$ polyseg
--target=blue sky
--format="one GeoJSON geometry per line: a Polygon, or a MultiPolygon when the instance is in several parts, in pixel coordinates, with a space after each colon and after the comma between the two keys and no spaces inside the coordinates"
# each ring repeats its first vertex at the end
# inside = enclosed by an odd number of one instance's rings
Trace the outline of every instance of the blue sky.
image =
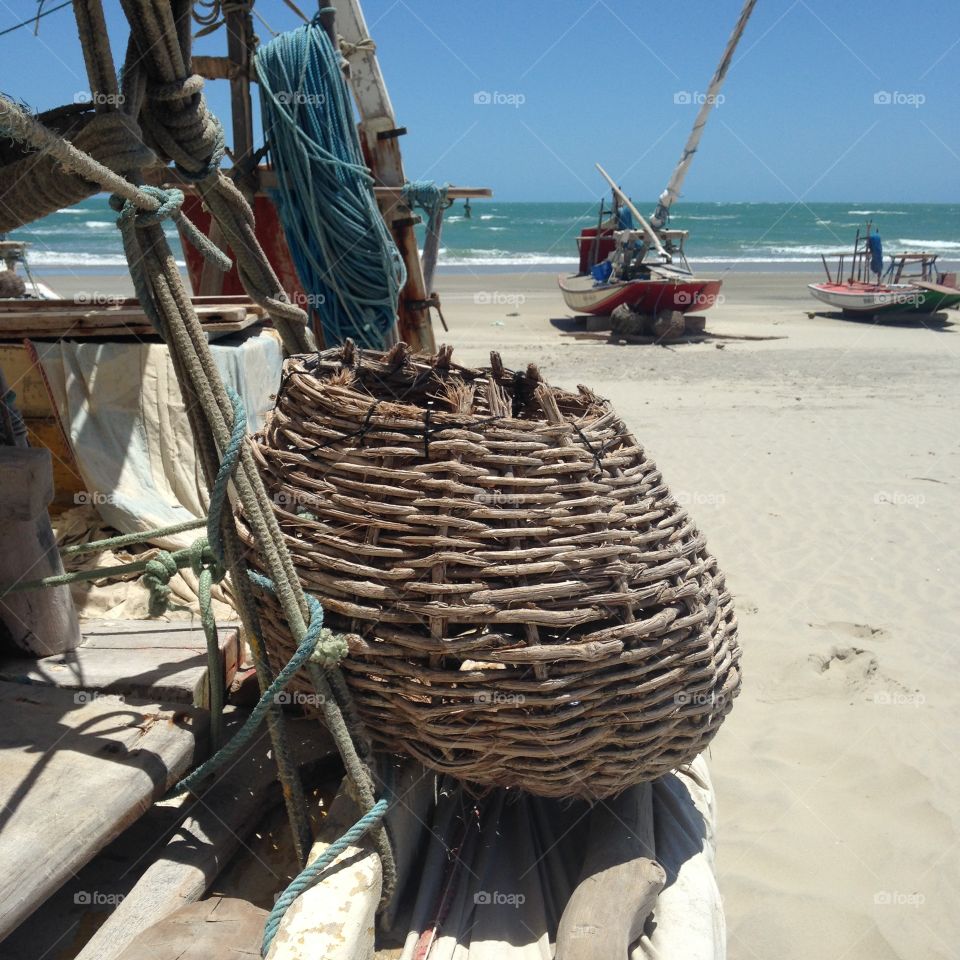
{"type": "MultiPolygon", "coordinates": [[[[741,6],[740,0],[674,0],[668,3],[602,0],[491,0],[479,5],[457,0],[366,0],[364,7],[399,120],[411,133],[402,141],[408,176],[492,187],[500,200],[581,200],[602,195],[604,188],[592,166],[599,160],[636,196],[653,200],[665,184],[693,121],[697,106],[674,102],[705,89],[741,6]],[[481,92],[498,102],[475,103],[481,92]]],[[[821,0],[759,0],[683,192],[687,200],[960,202],[960,5],[954,0],[875,0],[868,4],[821,0]]],[[[67,102],[87,87],[69,8],[42,19],[37,38],[28,28],[0,38],[0,89],[41,109],[67,102]]],[[[256,8],[274,31],[293,28],[300,21],[280,0],[259,0],[256,8]]],[[[34,0],[0,0],[0,29],[36,12],[34,0]]],[[[115,55],[123,50],[126,30],[118,3],[107,0],[115,55]]],[[[229,126],[225,83],[208,84],[210,103],[229,126]]],[[[221,53],[226,40],[222,31],[197,43],[198,53],[221,53]]],[[[258,36],[269,40],[270,30],[258,21],[258,36]]]]}

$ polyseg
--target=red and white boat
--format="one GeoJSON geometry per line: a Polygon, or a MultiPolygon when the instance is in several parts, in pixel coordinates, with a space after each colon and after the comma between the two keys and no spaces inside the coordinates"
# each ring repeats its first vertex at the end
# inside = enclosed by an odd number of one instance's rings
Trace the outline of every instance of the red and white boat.
{"type": "Polygon", "coordinates": [[[578,313],[594,315],[608,315],[619,306],[627,305],[636,312],[651,315],[664,311],[677,311],[683,313],[706,310],[714,305],[722,284],[720,279],[698,278],[691,273],[667,272],[652,268],[631,279],[598,283],[590,272],[569,276],[561,276],[558,282],[566,304],[572,310],[578,313]]]}
{"type": "Polygon", "coordinates": [[[596,165],[613,190],[613,204],[608,212],[601,201],[598,227],[583,230],[578,239],[580,261],[578,274],[559,277],[560,290],[568,307],[578,313],[605,315],[624,305],[639,314],[654,315],[662,311],[708,310],[717,300],[722,280],[697,276],[690,267],[684,251],[687,232],[667,229],[670,208],[680,194],[680,189],[703,133],[708,116],[719,95],[737,45],[757,0],[745,0],[739,19],[705,95],[680,159],[650,221],[646,220],[603,168],[596,165]]]}

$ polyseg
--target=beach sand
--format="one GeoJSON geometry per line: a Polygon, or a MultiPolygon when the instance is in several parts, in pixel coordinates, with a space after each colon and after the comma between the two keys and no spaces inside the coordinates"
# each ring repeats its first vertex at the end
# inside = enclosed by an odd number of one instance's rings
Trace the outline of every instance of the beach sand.
{"type": "MultiPolygon", "coordinates": [[[[436,282],[451,330],[436,337],[455,346],[455,360],[480,365],[495,347],[510,367],[535,362],[552,383],[570,388],[581,382],[610,399],[660,466],[670,487],[689,506],[726,572],[737,602],[744,656],[744,690],[710,751],[720,813],[718,867],[733,960],[915,960],[960,957],[960,858],[958,848],[960,774],[953,758],[959,744],[956,548],[960,540],[960,447],[956,422],[960,402],[959,327],[875,325],[806,316],[816,307],[804,284],[817,276],[732,273],[724,285],[725,302],[707,314],[709,331],[726,335],[781,338],[674,346],[622,346],[564,336],[568,314],[550,274],[523,275],[440,275],[436,282]]],[[[63,293],[90,288],[91,278],[50,280],[63,293]]],[[[94,284],[108,294],[127,289],[127,280],[101,277],[94,284]]]]}

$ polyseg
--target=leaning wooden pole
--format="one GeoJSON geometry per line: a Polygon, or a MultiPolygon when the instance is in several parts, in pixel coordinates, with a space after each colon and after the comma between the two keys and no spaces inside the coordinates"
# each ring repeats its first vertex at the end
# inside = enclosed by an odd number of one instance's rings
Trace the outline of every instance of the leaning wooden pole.
{"type": "Polygon", "coordinates": [[[397,126],[393,108],[360,5],[359,0],[331,0],[336,12],[336,31],[344,41],[342,48],[350,67],[349,80],[360,114],[359,128],[365,156],[378,186],[394,188],[396,192],[378,196],[378,203],[407,269],[407,281],[401,293],[398,309],[398,337],[415,351],[433,353],[435,348],[429,305],[429,292],[426,287],[414,227],[419,222],[402,203],[400,192],[406,181],[398,138],[407,131],[397,126]]]}
{"type": "Polygon", "coordinates": [[[694,124],[678,163],[666,188],[659,198],[658,205],[651,219],[651,225],[656,229],[661,229],[667,222],[670,208],[679,196],[682,185],[693,157],[698,148],[710,113],[725,79],[731,63],[733,55],[742,36],[757,0],[746,0],[737,23],[729,39],[725,50],[700,107],[694,124]]]}

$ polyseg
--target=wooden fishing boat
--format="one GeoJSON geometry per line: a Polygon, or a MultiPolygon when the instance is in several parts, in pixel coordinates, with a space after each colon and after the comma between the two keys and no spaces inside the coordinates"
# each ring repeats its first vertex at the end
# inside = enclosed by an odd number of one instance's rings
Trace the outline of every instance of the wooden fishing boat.
{"type": "Polygon", "coordinates": [[[902,252],[891,256],[889,265],[884,271],[882,244],[879,236],[868,222],[864,236],[858,230],[852,254],[842,253],[821,256],[827,277],[826,282],[807,284],[812,296],[850,317],[866,318],[881,315],[929,315],[960,304],[960,289],[956,285],[956,275],[939,272],[937,266],[938,254],[927,252],[902,252]],[[837,258],[836,272],[831,272],[827,260],[828,256],[837,258]],[[849,274],[846,268],[849,256],[849,274]]]}
{"type": "Polygon", "coordinates": [[[678,163],[648,222],[603,168],[597,165],[614,194],[609,212],[602,200],[597,227],[584,229],[578,237],[579,269],[578,274],[559,277],[559,286],[567,307],[578,313],[605,315],[624,305],[637,314],[654,315],[663,311],[689,312],[707,310],[716,303],[722,280],[696,276],[688,263],[684,249],[688,231],[667,230],[670,209],[677,198],[693,157],[698,148],[710,111],[716,103],[734,53],[757,0],[746,0],[702,103],[678,163]]]}
{"type": "Polygon", "coordinates": [[[665,276],[597,284],[590,275],[559,278],[559,285],[568,307],[578,313],[593,315],[607,315],[621,305],[627,305],[638,313],[654,314],[664,311],[675,311],[683,313],[696,309],[702,311],[714,305],[722,284],[719,279],[686,279],[675,276],[665,276]]]}

